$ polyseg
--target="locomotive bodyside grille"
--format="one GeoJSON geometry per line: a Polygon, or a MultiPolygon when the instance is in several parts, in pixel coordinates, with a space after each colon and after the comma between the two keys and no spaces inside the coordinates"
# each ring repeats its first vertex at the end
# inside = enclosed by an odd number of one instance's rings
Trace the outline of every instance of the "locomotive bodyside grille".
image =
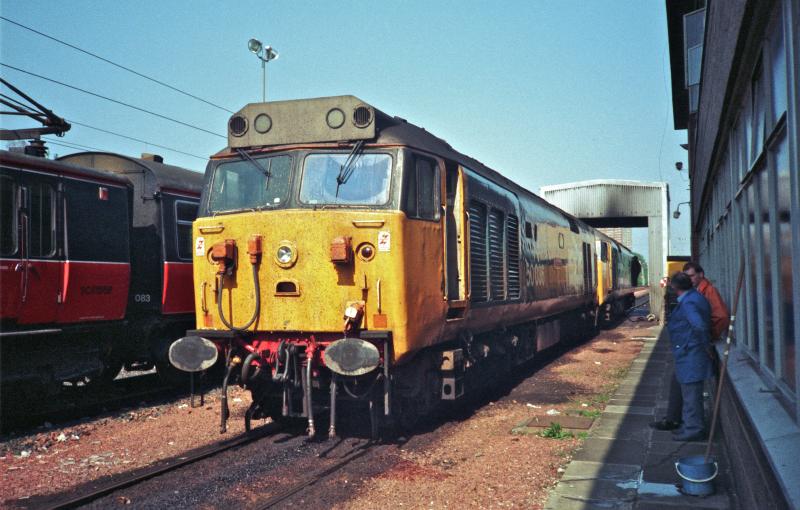
{"type": "Polygon", "coordinates": [[[509,215],[507,219],[507,236],[508,294],[508,299],[518,299],[520,296],[520,272],[519,249],[519,224],[517,216],[513,215],[509,215]]]}
{"type": "Polygon", "coordinates": [[[486,224],[486,207],[482,204],[472,200],[469,207],[470,219],[469,223],[470,233],[470,270],[471,300],[476,302],[481,301],[487,301],[488,297],[487,278],[486,224]]]}
{"type": "Polygon", "coordinates": [[[494,300],[500,300],[505,299],[505,267],[504,244],[504,213],[497,209],[491,208],[489,215],[488,227],[489,235],[489,262],[491,297],[494,300]]]}

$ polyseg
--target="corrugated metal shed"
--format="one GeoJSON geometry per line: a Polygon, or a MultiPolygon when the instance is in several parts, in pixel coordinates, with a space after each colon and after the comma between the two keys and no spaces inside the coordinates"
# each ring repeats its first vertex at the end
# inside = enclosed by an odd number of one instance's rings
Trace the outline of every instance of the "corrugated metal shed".
{"type": "Polygon", "coordinates": [[[660,215],[662,208],[662,194],[666,193],[668,198],[667,183],[618,180],[591,180],[566,184],[541,187],[541,196],[550,202],[580,218],[647,217],[660,215]]]}
{"type": "Polygon", "coordinates": [[[669,226],[669,197],[668,184],[661,182],[646,182],[623,180],[590,180],[579,182],[541,187],[540,192],[541,196],[551,203],[595,227],[648,227],[648,258],[651,310],[661,320],[663,313],[663,290],[659,285],[660,278],[666,275],[666,259],[668,252],[669,226]]]}

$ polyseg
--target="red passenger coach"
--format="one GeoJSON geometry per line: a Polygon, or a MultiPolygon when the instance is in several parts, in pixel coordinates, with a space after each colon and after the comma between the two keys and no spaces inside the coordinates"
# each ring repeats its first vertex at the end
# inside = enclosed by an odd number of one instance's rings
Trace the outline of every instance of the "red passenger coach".
{"type": "Polygon", "coordinates": [[[191,265],[191,224],[196,215],[202,175],[156,161],[103,153],[82,153],[67,156],[56,161],[0,150],[0,379],[4,392],[25,381],[57,386],[65,382],[84,382],[113,379],[123,365],[132,368],[159,367],[162,372],[170,370],[165,356],[169,343],[193,325],[193,299],[191,265]]]}

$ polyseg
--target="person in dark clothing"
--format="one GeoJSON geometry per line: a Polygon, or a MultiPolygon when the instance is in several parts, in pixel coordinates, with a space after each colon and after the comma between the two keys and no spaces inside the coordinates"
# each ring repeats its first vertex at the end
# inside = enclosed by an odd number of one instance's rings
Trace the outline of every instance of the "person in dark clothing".
{"type": "Polygon", "coordinates": [[[680,388],[673,388],[673,392],[679,389],[680,398],[670,398],[670,408],[665,419],[650,425],[661,430],[677,429],[673,438],[682,441],[700,440],[706,437],[703,419],[703,382],[713,375],[712,361],[707,351],[710,340],[711,307],[706,299],[693,288],[691,277],[680,271],[672,277],[671,286],[678,296],[678,304],[671,316],[667,326],[672,352],[675,359],[675,368],[674,379],[680,388]],[[676,403],[680,405],[680,422],[674,419],[677,415],[676,403]]]}
{"type": "Polygon", "coordinates": [[[640,261],[639,261],[638,257],[633,257],[631,264],[631,287],[639,287],[639,278],[642,270],[642,266],[640,261]]]}
{"type": "MultiPolygon", "coordinates": [[[[693,287],[706,298],[711,308],[710,330],[712,343],[720,338],[728,328],[729,320],[729,312],[719,293],[705,277],[703,268],[696,262],[690,261],[683,265],[683,272],[691,279],[693,287]]],[[[669,394],[668,404],[666,415],[662,420],[652,423],[651,426],[659,430],[672,430],[680,427],[683,402],[680,384],[673,373],[669,394]]],[[[718,359],[711,343],[709,343],[708,349],[712,364],[713,371],[717,376],[718,366],[718,359]]]]}

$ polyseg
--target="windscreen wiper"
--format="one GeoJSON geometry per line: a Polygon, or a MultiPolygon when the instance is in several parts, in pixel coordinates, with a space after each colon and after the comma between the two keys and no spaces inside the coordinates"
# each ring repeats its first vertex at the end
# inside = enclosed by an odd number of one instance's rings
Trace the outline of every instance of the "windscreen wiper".
{"type": "Polygon", "coordinates": [[[364,141],[360,139],[354,146],[344,163],[340,166],[340,170],[336,180],[337,181],[336,196],[338,198],[339,189],[341,185],[346,183],[351,176],[354,170],[353,165],[363,149],[364,141]]]}
{"type": "MultiPolygon", "coordinates": [[[[264,168],[255,160],[243,149],[237,149],[237,151],[242,158],[248,161],[256,168],[267,177],[266,181],[265,190],[269,188],[269,185],[271,176],[271,172],[269,168],[264,168]]],[[[271,157],[270,159],[270,168],[271,166],[271,157]]]]}

